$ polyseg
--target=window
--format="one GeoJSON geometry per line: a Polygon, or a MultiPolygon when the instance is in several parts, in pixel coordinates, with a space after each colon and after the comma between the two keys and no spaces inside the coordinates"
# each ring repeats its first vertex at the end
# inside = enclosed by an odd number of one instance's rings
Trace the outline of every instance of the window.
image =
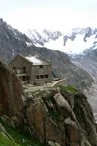
{"type": "Polygon", "coordinates": [[[32,83],[35,85],[36,85],[36,82],[32,83]]]}
{"type": "Polygon", "coordinates": [[[13,70],[17,69],[15,68],[17,67],[13,67],[13,70]]]}
{"type": "Polygon", "coordinates": [[[40,75],[40,78],[43,78],[43,75],[40,75]]]}
{"type": "Polygon", "coordinates": [[[25,67],[23,67],[23,73],[25,73],[25,67]]]}
{"type": "Polygon", "coordinates": [[[48,78],[48,75],[45,75],[45,78],[48,78]]]}
{"type": "Polygon", "coordinates": [[[26,77],[24,75],[22,78],[23,81],[26,81],[26,77]]]}
{"type": "Polygon", "coordinates": [[[37,74],[36,79],[39,79],[39,75],[38,76],[37,74]]]}
{"type": "Polygon", "coordinates": [[[48,78],[48,75],[38,75],[37,74],[36,79],[39,79],[48,78]]]}
{"type": "Polygon", "coordinates": [[[43,68],[43,65],[38,66],[41,68],[43,68]]]}

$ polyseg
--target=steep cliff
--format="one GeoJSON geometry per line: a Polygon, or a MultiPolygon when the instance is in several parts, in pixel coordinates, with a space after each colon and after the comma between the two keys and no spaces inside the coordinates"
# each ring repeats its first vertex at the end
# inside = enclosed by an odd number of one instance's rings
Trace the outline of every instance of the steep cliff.
{"type": "MultiPolygon", "coordinates": [[[[7,137],[8,142],[14,142],[13,146],[17,144],[16,143],[20,146],[28,146],[32,145],[41,146],[77,146],[96,146],[97,144],[97,137],[96,132],[95,121],[93,115],[92,110],[87,100],[86,96],[82,93],[81,93],[76,89],[70,86],[66,87],[61,86],[59,87],[53,87],[41,90],[27,92],[27,93],[22,90],[22,87],[19,81],[13,72],[10,71],[5,65],[0,62],[0,121],[3,125],[0,125],[1,136],[4,135],[7,137]],[[31,139],[31,141],[27,139],[32,138],[31,139]],[[34,140],[37,139],[36,141],[34,140]],[[28,134],[28,138],[27,137],[28,134]]],[[[1,139],[0,142],[2,142],[1,139]]]]}
{"type": "Polygon", "coordinates": [[[23,109],[22,94],[21,95],[22,91],[22,87],[18,79],[14,73],[9,70],[7,66],[5,66],[1,61],[0,63],[0,116],[4,115],[5,114],[12,118],[15,116],[20,120],[18,121],[21,121],[23,109]]]}
{"type": "Polygon", "coordinates": [[[25,105],[26,112],[25,113],[26,121],[31,129],[32,132],[31,135],[37,137],[41,142],[45,142],[46,140],[49,144],[49,141],[54,143],[58,143],[62,146],[69,146],[67,145],[73,146],[77,146],[75,145],[82,146],[93,146],[97,144],[97,137],[96,132],[95,123],[91,107],[90,106],[85,95],[74,88],[69,86],[68,87],[64,87],[60,86],[62,87],[57,87],[49,89],[46,89],[42,91],[38,91],[34,93],[30,93],[30,98],[27,94],[26,98],[25,105]]]}

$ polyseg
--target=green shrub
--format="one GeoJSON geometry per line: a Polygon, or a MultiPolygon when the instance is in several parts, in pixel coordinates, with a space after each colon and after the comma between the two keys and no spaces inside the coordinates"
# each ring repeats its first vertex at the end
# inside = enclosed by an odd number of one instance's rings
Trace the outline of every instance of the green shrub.
{"type": "Polygon", "coordinates": [[[65,86],[67,87],[63,86],[59,86],[62,92],[67,91],[71,92],[75,94],[79,92],[78,91],[75,87],[71,86],[65,86]]]}

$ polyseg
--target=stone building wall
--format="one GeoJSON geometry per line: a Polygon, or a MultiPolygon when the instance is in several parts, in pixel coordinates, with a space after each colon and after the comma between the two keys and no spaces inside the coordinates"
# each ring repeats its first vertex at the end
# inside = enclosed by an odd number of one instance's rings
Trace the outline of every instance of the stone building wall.
{"type": "Polygon", "coordinates": [[[18,77],[22,80],[24,79],[30,82],[35,85],[43,85],[44,83],[48,83],[52,81],[51,73],[52,71],[51,67],[51,63],[49,63],[46,65],[33,65],[33,63],[32,63],[23,57],[19,55],[17,55],[11,62],[9,65],[11,69],[15,71],[17,74],[18,75],[20,74],[18,73],[23,74],[25,73],[26,75],[26,77],[22,78],[22,76],[18,77]]]}
{"type": "Polygon", "coordinates": [[[32,66],[32,75],[33,79],[32,80],[37,84],[43,84],[48,83],[52,81],[51,72],[52,68],[51,70],[51,65],[49,64],[47,65],[36,65],[32,66]]]}

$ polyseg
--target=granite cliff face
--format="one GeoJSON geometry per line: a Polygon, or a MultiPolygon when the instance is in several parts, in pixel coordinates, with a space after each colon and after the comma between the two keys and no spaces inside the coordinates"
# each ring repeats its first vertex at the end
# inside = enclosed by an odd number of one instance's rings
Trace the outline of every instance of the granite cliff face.
{"type": "Polygon", "coordinates": [[[5,114],[11,117],[16,116],[20,119],[19,120],[22,118],[22,114],[21,114],[23,111],[23,104],[21,96],[23,95],[21,95],[22,89],[22,87],[18,79],[14,73],[9,70],[7,66],[5,66],[1,61],[0,63],[0,116],[4,115],[5,114]]]}
{"type": "MultiPolygon", "coordinates": [[[[36,92],[31,92],[31,91],[27,93],[23,92],[22,87],[19,81],[13,72],[10,71],[4,64],[0,63],[0,120],[5,129],[0,126],[1,131],[6,135],[12,139],[14,138],[14,141],[16,137],[17,136],[13,137],[13,132],[11,136],[9,134],[9,128],[5,125],[9,125],[14,128],[14,130],[18,129],[24,133],[28,133],[30,137],[35,138],[33,139],[37,138],[37,140],[41,142],[41,144],[37,144],[37,146],[47,145],[52,146],[87,146],[96,146],[97,144],[97,139],[95,123],[91,107],[90,106],[85,95],[81,93],[76,89],[70,86],[66,87],[61,86],[59,87],[54,87],[46,89],[40,90],[34,91],[36,92]]],[[[20,141],[16,140],[16,143],[20,144],[20,146],[21,146],[20,141]]],[[[24,142],[23,145],[25,144],[25,140],[21,140],[24,142]]],[[[28,145],[26,146],[30,146],[30,144],[28,145]]]]}

